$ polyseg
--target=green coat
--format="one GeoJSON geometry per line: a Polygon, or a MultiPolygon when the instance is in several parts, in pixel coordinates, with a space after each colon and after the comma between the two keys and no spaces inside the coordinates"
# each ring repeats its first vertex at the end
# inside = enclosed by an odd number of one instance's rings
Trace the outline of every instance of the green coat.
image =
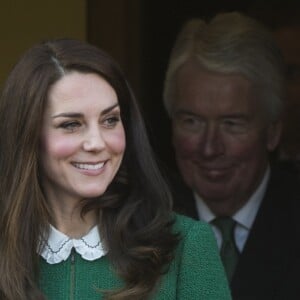
{"type": "MultiPolygon", "coordinates": [[[[217,246],[209,225],[183,216],[176,215],[176,221],[174,225],[174,230],[181,233],[182,239],[177,247],[174,258],[167,273],[163,275],[159,286],[151,299],[158,300],[169,300],[173,299],[186,300],[227,300],[231,299],[228,286],[218,253],[217,246]]],[[[121,279],[116,276],[106,256],[100,258],[94,261],[87,261],[83,259],[76,252],[65,261],[57,264],[50,265],[41,258],[40,272],[40,287],[47,297],[48,300],[87,300],[102,299],[101,293],[97,289],[105,290],[120,287],[122,283],[121,279]]]]}

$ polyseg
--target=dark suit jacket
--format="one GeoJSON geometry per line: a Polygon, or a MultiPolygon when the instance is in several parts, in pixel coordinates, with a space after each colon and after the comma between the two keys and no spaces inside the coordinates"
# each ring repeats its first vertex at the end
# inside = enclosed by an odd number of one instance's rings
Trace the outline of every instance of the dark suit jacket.
{"type": "MultiPolygon", "coordinates": [[[[234,300],[267,300],[272,299],[281,300],[300,299],[300,189],[300,185],[296,169],[292,169],[289,165],[283,164],[271,168],[271,175],[267,190],[240,258],[234,275],[232,279],[231,286],[232,295],[234,300]]],[[[178,186],[173,190],[174,194],[174,209],[179,212],[198,219],[195,205],[195,201],[190,191],[186,190],[179,191],[178,186]]]]}

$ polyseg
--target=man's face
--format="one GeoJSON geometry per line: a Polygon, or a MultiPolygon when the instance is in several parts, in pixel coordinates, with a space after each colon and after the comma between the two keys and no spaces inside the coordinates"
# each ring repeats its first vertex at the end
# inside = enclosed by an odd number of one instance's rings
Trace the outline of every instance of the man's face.
{"type": "Polygon", "coordinates": [[[205,71],[196,63],[186,63],[177,73],[174,106],[172,115],[173,139],[178,167],[187,185],[198,193],[211,208],[217,206],[228,207],[231,213],[241,207],[257,187],[266,169],[268,161],[268,152],[276,147],[280,134],[280,127],[275,124],[271,124],[266,121],[265,114],[258,100],[254,95],[253,87],[249,81],[240,75],[227,75],[205,71]]]}

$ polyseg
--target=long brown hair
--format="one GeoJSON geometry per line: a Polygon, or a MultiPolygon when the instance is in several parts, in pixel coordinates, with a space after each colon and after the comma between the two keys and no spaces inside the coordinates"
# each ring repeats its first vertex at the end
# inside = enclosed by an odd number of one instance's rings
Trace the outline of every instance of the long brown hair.
{"type": "Polygon", "coordinates": [[[120,170],[106,192],[98,199],[87,199],[82,205],[82,214],[94,208],[99,211],[99,225],[101,236],[108,250],[108,257],[125,283],[124,289],[106,292],[107,297],[111,299],[137,299],[146,298],[150,295],[172,258],[178,239],[171,231],[171,200],[169,192],[155,162],[148,140],[138,105],[124,76],[117,65],[108,55],[97,48],[84,42],[66,39],[62,39],[41,43],[28,50],[11,72],[6,82],[2,93],[0,105],[0,272],[0,299],[16,300],[45,299],[37,287],[38,275],[38,261],[39,235],[47,229],[52,219],[52,213],[40,184],[39,155],[39,137],[48,92],[50,87],[68,72],[74,70],[86,73],[95,73],[107,80],[117,93],[121,111],[121,115],[126,135],[126,150],[120,170]]]}

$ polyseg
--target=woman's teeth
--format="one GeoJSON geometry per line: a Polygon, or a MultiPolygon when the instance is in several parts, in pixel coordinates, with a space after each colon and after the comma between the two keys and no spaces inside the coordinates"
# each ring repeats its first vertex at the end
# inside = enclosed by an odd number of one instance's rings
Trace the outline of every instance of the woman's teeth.
{"type": "Polygon", "coordinates": [[[96,170],[100,169],[104,166],[104,162],[100,162],[102,163],[95,164],[79,163],[73,163],[73,165],[77,168],[87,170],[96,170]]]}

